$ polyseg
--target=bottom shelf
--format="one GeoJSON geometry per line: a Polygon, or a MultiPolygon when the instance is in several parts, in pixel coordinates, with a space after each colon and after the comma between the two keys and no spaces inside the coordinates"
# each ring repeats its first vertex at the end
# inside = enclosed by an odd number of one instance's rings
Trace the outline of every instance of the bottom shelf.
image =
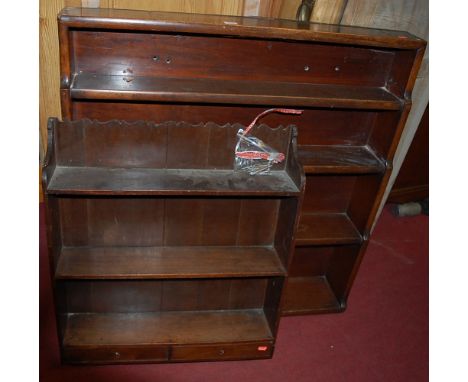
{"type": "Polygon", "coordinates": [[[295,315],[317,313],[324,313],[339,312],[343,310],[339,302],[331,288],[325,276],[315,276],[313,277],[289,277],[287,283],[285,293],[285,302],[282,311],[282,315],[295,315]]]}
{"type": "Polygon", "coordinates": [[[354,224],[346,213],[302,213],[297,232],[296,245],[300,246],[305,245],[318,245],[343,244],[360,243],[362,239],[360,234],[354,224]]]}
{"type": "Polygon", "coordinates": [[[273,337],[264,313],[262,309],[248,309],[242,310],[208,311],[184,311],[129,313],[107,313],[103,314],[89,313],[68,314],[63,343],[63,357],[65,362],[78,363],[160,362],[202,360],[266,358],[271,357],[273,348],[273,337]]]}

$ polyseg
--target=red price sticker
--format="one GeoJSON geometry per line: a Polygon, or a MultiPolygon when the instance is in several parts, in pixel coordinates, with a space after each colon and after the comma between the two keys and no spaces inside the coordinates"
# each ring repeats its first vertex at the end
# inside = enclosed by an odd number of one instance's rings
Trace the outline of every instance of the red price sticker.
{"type": "Polygon", "coordinates": [[[258,351],[265,351],[269,348],[267,346],[258,346],[258,351]]]}

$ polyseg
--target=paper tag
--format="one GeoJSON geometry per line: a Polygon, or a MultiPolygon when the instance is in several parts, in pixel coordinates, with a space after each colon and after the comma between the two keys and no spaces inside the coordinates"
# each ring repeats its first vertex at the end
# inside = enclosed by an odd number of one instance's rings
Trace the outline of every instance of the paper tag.
{"type": "Polygon", "coordinates": [[[269,348],[266,346],[258,346],[257,350],[260,351],[265,351],[269,348]]]}

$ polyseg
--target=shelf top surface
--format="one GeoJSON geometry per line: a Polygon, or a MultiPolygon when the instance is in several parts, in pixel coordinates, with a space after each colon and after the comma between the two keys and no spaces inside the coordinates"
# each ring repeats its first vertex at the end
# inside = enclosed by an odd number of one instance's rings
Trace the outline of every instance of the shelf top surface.
{"type": "Polygon", "coordinates": [[[56,273],[56,278],[75,279],[117,279],[184,278],[233,277],[284,276],[286,272],[274,248],[258,246],[240,246],[236,247],[214,246],[174,246],[172,247],[73,247],[63,248],[61,254],[56,273]]]}
{"type": "Polygon", "coordinates": [[[313,276],[311,277],[289,277],[287,285],[285,302],[283,308],[283,314],[289,315],[296,314],[303,314],[324,312],[334,312],[342,310],[340,304],[329,284],[325,276],[313,276]]]}
{"type": "Polygon", "coordinates": [[[184,33],[197,33],[257,38],[266,38],[300,40],[336,43],[350,43],[360,45],[389,47],[407,49],[425,47],[425,41],[406,32],[349,26],[314,23],[300,23],[290,20],[273,19],[258,17],[251,17],[195,14],[191,13],[152,12],[137,10],[108,9],[98,8],[64,8],[59,16],[59,21],[71,27],[139,30],[184,33]]]}
{"type": "Polygon", "coordinates": [[[76,74],[71,86],[71,94],[73,98],[118,99],[157,101],[199,102],[282,105],[301,106],[350,107],[396,110],[400,109],[402,101],[397,97],[385,89],[380,87],[298,83],[264,82],[257,82],[253,87],[251,81],[240,81],[213,79],[174,78],[152,77],[135,77],[129,82],[126,76],[86,73],[76,74]]]}
{"type": "Polygon", "coordinates": [[[375,154],[369,147],[365,146],[333,145],[328,146],[324,145],[300,145],[298,148],[298,157],[303,166],[306,173],[382,173],[385,169],[385,165],[382,160],[378,158],[375,154]]]}
{"type": "Polygon", "coordinates": [[[240,342],[272,340],[273,338],[262,309],[244,310],[159,312],[137,313],[87,314],[70,314],[63,342],[65,346],[88,346],[115,345],[176,344],[197,344],[219,342],[240,342]]]}
{"type": "Polygon", "coordinates": [[[290,196],[297,195],[301,192],[285,171],[272,171],[268,174],[252,176],[245,172],[228,170],[196,169],[198,170],[185,169],[116,168],[98,167],[76,167],[56,166],[47,188],[47,192],[51,194],[80,194],[103,195],[227,195],[290,196]]]}
{"type": "Polygon", "coordinates": [[[344,213],[302,213],[297,232],[296,245],[300,246],[313,245],[346,244],[360,243],[363,240],[360,234],[349,217],[344,213]]]}

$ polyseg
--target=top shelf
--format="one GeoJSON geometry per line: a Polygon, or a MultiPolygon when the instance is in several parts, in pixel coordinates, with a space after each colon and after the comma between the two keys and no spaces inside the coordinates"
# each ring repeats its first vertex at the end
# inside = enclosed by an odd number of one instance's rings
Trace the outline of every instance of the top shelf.
{"type": "Polygon", "coordinates": [[[119,75],[107,75],[87,73],[77,73],[70,86],[71,98],[79,99],[124,100],[139,101],[184,102],[273,105],[304,107],[357,108],[361,109],[400,110],[403,101],[382,87],[349,86],[318,84],[256,81],[242,81],[190,78],[130,77],[119,75]]]}
{"type": "Polygon", "coordinates": [[[273,164],[268,174],[252,175],[234,168],[234,155],[238,130],[244,127],[238,124],[221,126],[211,123],[194,125],[171,121],[162,123],[113,121],[103,122],[84,120],[61,122],[50,118],[48,148],[43,174],[44,188],[48,194],[63,195],[176,195],[284,196],[296,196],[300,194],[304,182],[302,169],[297,160],[297,149],[293,126],[272,129],[265,125],[253,127],[252,133],[285,155],[286,159],[280,163],[273,164]]]}

